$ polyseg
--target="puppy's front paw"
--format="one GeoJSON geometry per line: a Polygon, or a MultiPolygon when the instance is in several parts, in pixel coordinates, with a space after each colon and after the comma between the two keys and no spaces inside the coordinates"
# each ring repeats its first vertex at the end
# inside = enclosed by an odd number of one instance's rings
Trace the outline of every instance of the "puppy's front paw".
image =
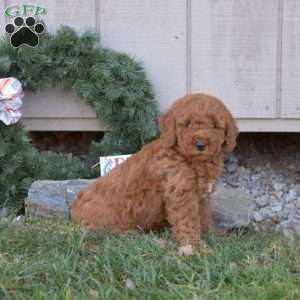
{"type": "Polygon", "coordinates": [[[194,255],[194,250],[192,245],[191,244],[187,244],[189,245],[186,245],[179,247],[178,251],[178,255],[183,256],[189,256],[194,255]]]}

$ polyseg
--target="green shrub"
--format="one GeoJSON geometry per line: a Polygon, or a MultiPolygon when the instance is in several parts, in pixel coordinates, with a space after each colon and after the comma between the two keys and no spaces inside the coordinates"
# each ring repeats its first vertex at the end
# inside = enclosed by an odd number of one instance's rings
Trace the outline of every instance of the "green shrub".
{"type": "Polygon", "coordinates": [[[91,174],[89,170],[86,166],[80,159],[69,154],[60,154],[52,152],[40,152],[32,146],[28,133],[24,130],[22,126],[17,124],[11,126],[7,126],[0,122],[0,199],[0,207],[4,206],[19,209],[23,206],[24,199],[31,184],[35,180],[50,179],[55,180],[59,180],[81,178],[90,178],[91,174]]]}

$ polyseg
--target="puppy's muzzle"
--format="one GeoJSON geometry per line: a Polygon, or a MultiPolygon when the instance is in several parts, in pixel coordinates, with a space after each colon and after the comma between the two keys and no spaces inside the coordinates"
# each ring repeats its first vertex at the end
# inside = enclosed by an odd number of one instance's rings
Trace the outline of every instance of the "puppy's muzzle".
{"type": "Polygon", "coordinates": [[[197,139],[195,145],[198,151],[204,151],[206,147],[206,143],[205,141],[201,139],[197,139]]]}

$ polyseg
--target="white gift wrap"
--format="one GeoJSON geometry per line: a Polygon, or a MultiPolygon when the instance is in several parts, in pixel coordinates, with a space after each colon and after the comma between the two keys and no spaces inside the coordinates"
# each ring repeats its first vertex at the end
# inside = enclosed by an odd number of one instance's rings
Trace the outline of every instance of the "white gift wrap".
{"type": "Polygon", "coordinates": [[[20,81],[12,77],[4,78],[0,79],[0,120],[6,125],[10,125],[14,124],[18,122],[22,115],[22,99],[24,95],[22,87],[20,81]]]}

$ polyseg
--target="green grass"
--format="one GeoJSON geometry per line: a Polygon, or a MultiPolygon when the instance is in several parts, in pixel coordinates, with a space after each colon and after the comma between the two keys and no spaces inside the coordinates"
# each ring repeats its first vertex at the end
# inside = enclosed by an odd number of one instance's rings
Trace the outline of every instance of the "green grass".
{"type": "Polygon", "coordinates": [[[159,300],[186,299],[239,299],[271,300],[284,299],[300,299],[300,241],[288,242],[275,235],[260,234],[253,232],[232,234],[228,237],[207,236],[206,240],[215,253],[209,256],[180,257],[176,255],[176,245],[168,233],[137,235],[86,234],[82,229],[69,224],[41,221],[31,221],[24,224],[14,224],[2,221],[0,225],[0,299],[71,299],[155,299],[159,300]],[[132,284],[131,288],[126,287],[126,282],[132,284]],[[162,244],[162,240],[167,241],[167,246],[162,244]]]}

